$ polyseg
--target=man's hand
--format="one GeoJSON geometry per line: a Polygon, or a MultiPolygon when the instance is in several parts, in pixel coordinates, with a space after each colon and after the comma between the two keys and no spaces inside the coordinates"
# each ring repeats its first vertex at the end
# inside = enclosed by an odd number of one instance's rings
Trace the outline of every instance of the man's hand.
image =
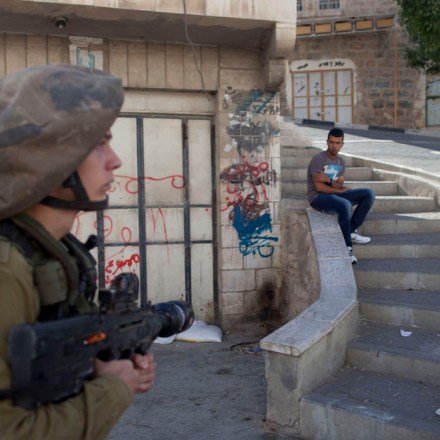
{"type": "Polygon", "coordinates": [[[152,389],[154,382],[156,365],[152,353],[148,353],[144,355],[135,354],[132,359],[122,360],[115,360],[107,362],[103,362],[98,359],[95,360],[95,372],[97,377],[109,374],[115,375],[125,382],[133,394],[146,392],[152,389]]]}
{"type": "Polygon", "coordinates": [[[350,189],[344,185],[345,181],[344,176],[340,176],[334,181],[332,185],[329,185],[331,179],[326,175],[325,175],[323,171],[319,171],[312,176],[313,182],[315,189],[318,193],[331,194],[347,192],[350,189]]]}
{"type": "Polygon", "coordinates": [[[337,189],[344,189],[345,191],[349,189],[346,187],[344,187],[345,179],[345,177],[343,176],[338,176],[340,177],[336,180],[334,182],[332,186],[336,188],[337,189]]]}

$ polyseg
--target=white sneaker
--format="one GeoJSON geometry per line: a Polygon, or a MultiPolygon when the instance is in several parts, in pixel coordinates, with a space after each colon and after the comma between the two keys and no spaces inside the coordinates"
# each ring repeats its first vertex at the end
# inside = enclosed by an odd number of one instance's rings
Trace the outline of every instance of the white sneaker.
{"type": "Polygon", "coordinates": [[[348,254],[349,258],[351,259],[351,263],[354,264],[358,263],[357,262],[357,259],[353,253],[352,248],[347,246],[348,254]]]}
{"type": "Polygon", "coordinates": [[[352,233],[351,234],[351,239],[353,243],[360,244],[365,244],[371,242],[371,238],[369,237],[363,236],[359,234],[356,232],[352,233]]]}

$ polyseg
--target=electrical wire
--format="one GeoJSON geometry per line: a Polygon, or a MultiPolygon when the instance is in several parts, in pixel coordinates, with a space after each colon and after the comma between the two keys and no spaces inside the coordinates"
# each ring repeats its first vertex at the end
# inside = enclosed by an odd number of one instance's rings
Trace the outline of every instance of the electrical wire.
{"type": "Polygon", "coordinates": [[[195,46],[189,36],[188,29],[187,17],[186,0],[181,0],[183,1],[184,15],[184,25],[186,38],[190,45],[193,55],[196,67],[199,75],[201,79],[202,87],[209,102],[210,96],[205,86],[203,75],[200,68],[197,60],[197,56],[195,50],[195,46]]]}

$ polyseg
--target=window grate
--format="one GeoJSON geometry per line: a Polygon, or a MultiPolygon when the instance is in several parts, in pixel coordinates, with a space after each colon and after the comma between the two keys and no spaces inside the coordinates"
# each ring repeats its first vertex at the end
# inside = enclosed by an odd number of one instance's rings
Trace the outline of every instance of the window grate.
{"type": "Polygon", "coordinates": [[[302,11],[303,9],[302,0],[297,0],[297,11],[302,11]]]}
{"type": "Polygon", "coordinates": [[[340,1],[338,0],[319,0],[319,8],[320,10],[327,9],[336,9],[340,8],[340,1]]]}

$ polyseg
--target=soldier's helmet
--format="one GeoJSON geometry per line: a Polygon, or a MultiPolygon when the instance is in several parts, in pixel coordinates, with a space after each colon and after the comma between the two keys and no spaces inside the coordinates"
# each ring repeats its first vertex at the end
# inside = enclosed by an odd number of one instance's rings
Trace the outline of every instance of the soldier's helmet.
{"type": "MultiPolygon", "coordinates": [[[[45,199],[48,194],[61,185],[70,186],[75,190],[75,186],[83,187],[75,176],[77,167],[99,142],[112,125],[119,113],[123,102],[123,89],[120,79],[103,71],[62,64],[55,64],[31,67],[3,77],[0,81],[0,219],[9,217],[45,199]]],[[[75,200],[71,208],[87,208],[87,201],[75,200]]]]}

